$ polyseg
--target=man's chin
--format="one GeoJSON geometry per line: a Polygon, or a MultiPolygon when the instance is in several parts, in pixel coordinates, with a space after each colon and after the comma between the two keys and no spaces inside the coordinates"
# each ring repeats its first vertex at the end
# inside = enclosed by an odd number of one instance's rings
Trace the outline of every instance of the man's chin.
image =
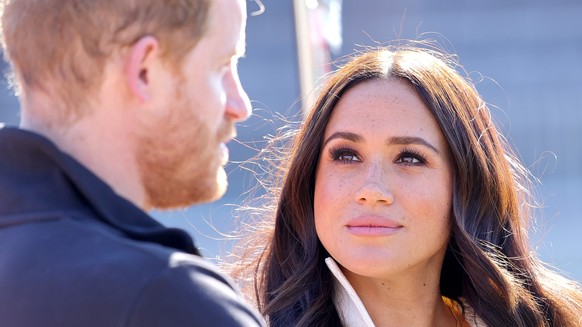
{"type": "Polygon", "coordinates": [[[148,209],[168,210],[186,208],[198,204],[202,204],[218,200],[226,193],[227,187],[227,175],[222,166],[217,171],[214,179],[207,175],[207,180],[199,180],[193,181],[187,185],[182,185],[167,193],[156,192],[156,194],[150,194],[150,200],[146,207],[148,209]],[[188,191],[184,192],[188,187],[188,191]]]}
{"type": "Polygon", "coordinates": [[[222,198],[226,192],[228,184],[227,177],[226,173],[223,167],[220,167],[217,173],[216,179],[214,181],[213,185],[208,187],[207,192],[200,193],[200,198],[195,200],[191,205],[200,204],[216,201],[222,198]]]}

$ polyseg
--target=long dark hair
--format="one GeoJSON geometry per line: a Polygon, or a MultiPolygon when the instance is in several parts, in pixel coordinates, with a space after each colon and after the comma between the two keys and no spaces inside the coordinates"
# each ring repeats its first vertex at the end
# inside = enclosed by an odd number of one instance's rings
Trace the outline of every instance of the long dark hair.
{"type": "MultiPolygon", "coordinates": [[[[452,152],[454,177],[452,205],[452,231],[441,274],[441,295],[468,304],[489,327],[576,326],[582,324],[582,292],[579,285],[547,269],[530,248],[527,231],[530,214],[527,208],[530,201],[528,172],[515,157],[492,122],[489,110],[470,82],[460,75],[453,60],[439,52],[425,47],[408,45],[395,48],[382,48],[360,54],[331,76],[294,140],[285,159],[273,222],[269,220],[266,228],[268,235],[260,248],[245,248],[256,260],[252,262],[257,304],[272,326],[341,326],[332,298],[332,278],[323,261],[329,255],[318,239],[315,231],[313,205],[315,177],[325,129],[336,105],[346,90],[363,81],[374,79],[401,78],[414,86],[440,126],[452,152]]],[[[256,233],[253,240],[262,240],[256,233]]]]}

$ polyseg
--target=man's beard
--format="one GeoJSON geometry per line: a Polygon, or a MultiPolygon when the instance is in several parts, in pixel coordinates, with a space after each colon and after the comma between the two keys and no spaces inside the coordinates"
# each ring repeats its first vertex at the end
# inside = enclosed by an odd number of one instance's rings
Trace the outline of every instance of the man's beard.
{"type": "Polygon", "coordinates": [[[149,209],[169,209],[189,206],[197,203],[206,202],[218,199],[225,193],[227,185],[227,178],[219,156],[219,143],[220,137],[227,135],[227,131],[220,135],[213,135],[206,124],[200,120],[189,107],[182,94],[178,94],[173,108],[169,108],[169,114],[162,118],[154,125],[150,126],[139,135],[138,142],[137,162],[145,192],[145,199],[144,208],[149,209]]]}

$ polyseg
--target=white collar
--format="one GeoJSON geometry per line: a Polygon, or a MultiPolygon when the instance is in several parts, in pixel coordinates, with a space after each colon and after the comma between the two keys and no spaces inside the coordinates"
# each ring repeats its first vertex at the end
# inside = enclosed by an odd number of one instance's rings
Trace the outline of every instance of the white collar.
{"type": "MultiPolygon", "coordinates": [[[[333,258],[329,257],[324,260],[327,266],[335,278],[334,282],[333,301],[336,309],[344,327],[375,327],[373,322],[363,303],[333,258]]],[[[486,324],[479,318],[471,307],[465,303],[464,306],[464,316],[471,327],[486,327],[486,324]]]]}
{"type": "Polygon", "coordinates": [[[364,305],[359,297],[335,261],[330,257],[325,259],[326,265],[335,277],[334,284],[333,301],[343,326],[348,327],[375,327],[375,326],[364,305]]]}

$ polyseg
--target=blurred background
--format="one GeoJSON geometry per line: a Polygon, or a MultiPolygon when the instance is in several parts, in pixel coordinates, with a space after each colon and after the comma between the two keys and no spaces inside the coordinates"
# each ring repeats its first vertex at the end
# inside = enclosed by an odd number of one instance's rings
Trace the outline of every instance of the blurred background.
{"type": "MultiPolygon", "coordinates": [[[[419,0],[303,0],[299,1],[263,0],[261,4],[248,0],[247,51],[239,66],[242,82],[252,101],[254,112],[251,118],[238,126],[238,138],[229,145],[232,162],[226,167],[229,178],[229,191],[220,201],[179,211],[153,213],[163,224],[184,228],[192,234],[204,255],[214,260],[226,255],[232,244],[235,211],[246,199],[256,183],[252,173],[240,167],[240,163],[256,155],[265,144],[265,135],[276,135],[276,128],[284,124],[280,116],[298,118],[320,75],[337,68],[329,63],[366,47],[392,43],[399,39],[435,39],[447,51],[458,55],[460,61],[489,105],[496,122],[526,165],[540,181],[537,187],[537,198],[543,207],[536,211],[537,219],[532,228],[532,242],[543,259],[578,281],[582,281],[582,213],[579,206],[582,202],[582,0],[521,0],[511,1],[443,0],[439,1],[419,0]]],[[[18,102],[4,80],[0,92],[0,121],[10,124],[18,124],[18,102]]]]}

